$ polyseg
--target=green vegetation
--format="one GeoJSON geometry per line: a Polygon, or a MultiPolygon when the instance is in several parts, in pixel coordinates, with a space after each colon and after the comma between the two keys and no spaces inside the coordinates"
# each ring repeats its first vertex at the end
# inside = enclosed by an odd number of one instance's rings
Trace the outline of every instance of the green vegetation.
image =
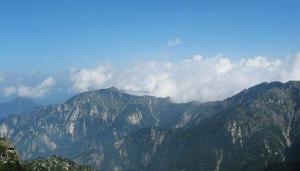
{"type": "Polygon", "coordinates": [[[22,171],[23,169],[18,155],[15,151],[15,150],[14,146],[10,144],[8,140],[4,138],[0,138],[0,170],[3,171],[14,171],[18,170],[22,171]]]}
{"type": "Polygon", "coordinates": [[[54,156],[49,158],[39,158],[34,160],[24,161],[20,161],[19,157],[15,150],[15,147],[5,138],[0,138],[0,170],[3,171],[91,171],[92,169],[91,167],[78,165],[74,162],[63,158],[54,156]]]}
{"type": "Polygon", "coordinates": [[[23,164],[23,168],[24,166],[25,170],[42,171],[84,171],[90,171],[93,169],[90,167],[86,166],[82,166],[78,165],[74,162],[60,157],[52,156],[54,157],[46,158],[39,158],[34,160],[24,161],[23,164]]]}

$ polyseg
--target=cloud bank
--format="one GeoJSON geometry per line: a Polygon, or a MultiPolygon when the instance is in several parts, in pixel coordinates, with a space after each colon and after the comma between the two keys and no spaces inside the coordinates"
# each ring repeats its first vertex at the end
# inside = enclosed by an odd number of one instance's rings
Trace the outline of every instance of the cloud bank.
{"type": "MultiPolygon", "coordinates": [[[[172,101],[179,102],[198,101],[202,102],[216,100],[220,100],[231,96],[246,88],[253,86],[262,82],[300,80],[300,53],[289,58],[281,59],[268,58],[263,56],[258,56],[250,58],[235,59],[219,55],[214,57],[204,57],[199,54],[185,60],[169,62],[151,61],[139,63],[130,66],[124,69],[117,68],[107,63],[101,64],[91,68],[71,68],[69,78],[63,78],[64,82],[59,84],[55,87],[62,89],[60,94],[67,97],[72,94],[105,88],[113,86],[126,91],[132,94],[143,95],[151,95],[161,97],[171,97],[172,101]]],[[[2,89],[3,95],[7,97],[15,95],[25,97],[43,97],[47,95],[51,96],[57,81],[51,76],[34,86],[28,86],[23,84],[8,86],[2,89]]]]}
{"type": "Polygon", "coordinates": [[[3,93],[5,96],[9,96],[16,95],[22,97],[43,97],[56,83],[53,77],[48,77],[48,78],[44,80],[36,86],[32,87],[24,85],[14,86],[7,87],[3,89],[3,93]]]}
{"type": "Polygon", "coordinates": [[[72,70],[71,75],[72,89],[77,92],[82,92],[95,89],[106,88],[111,86],[115,86],[126,91],[137,94],[144,94],[165,97],[170,96],[175,102],[200,101],[202,102],[207,101],[224,99],[244,89],[262,82],[296,80],[300,80],[300,53],[286,60],[274,59],[269,59],[263,56],[259,56],[251,58],[245,58],[238,60],[233,60],[227,57],[219,56],[208,58],[197,55],[189,59],[176,62],[146,62],[135,65],[128,69],[120,70],[106,64],[98,66],[94,68],[89,68],[78,70],[72,70]]]}

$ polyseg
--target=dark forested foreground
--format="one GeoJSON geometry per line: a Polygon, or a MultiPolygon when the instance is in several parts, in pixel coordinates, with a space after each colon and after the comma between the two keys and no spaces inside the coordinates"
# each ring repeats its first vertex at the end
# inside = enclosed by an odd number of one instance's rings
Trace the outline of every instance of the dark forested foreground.
{"type": "Polygon", "coordinates": [[[299,170],[300,152],[300,82],[289,82],[285,84],[278,82],[264,83],[245,90],[234,96],[222,101],[202,103],[194,102],[177,104],[166,98],[160,98],[149,96],[136,96],[128,94],[115,88],[106,89],[79,94],[62,104],[41,107],[29,115],[12,115],[0,120],[0,136],[9,138],[16,146],[18,152],[23,161],[19,160],[16,153],[2,152],[7,147],[11,151],[9,145],[1,146],[1,167],[20,167],[27,169],[41,168],[48,165],[54,169],[63,169],[69,167],[75,170],[91,169],[87,167],[79,166],[72,162],[58,157],[50,157],[54,155],[70,159],[81,165],[89,165],[98,170],[232,170],[252,171],[257,170],[299,170]],[[46,158],[35,159],[39,157],[47,157],[46,158]]]}
{"type": "Polygon", "coordinates": [[[25,161],[21,161],[17,153],[15,148],[8,140],[4,138],[0,138],[0,170],[3,171],[45,171],[49,170],[54,171],[65,171],[63,170],[72,171],[92,171],[91,167],[87,166],[80,166],[78,165],[74,162],[69,160],[54,156],[49,158],[40,158],[33,160],[25,161]]]}

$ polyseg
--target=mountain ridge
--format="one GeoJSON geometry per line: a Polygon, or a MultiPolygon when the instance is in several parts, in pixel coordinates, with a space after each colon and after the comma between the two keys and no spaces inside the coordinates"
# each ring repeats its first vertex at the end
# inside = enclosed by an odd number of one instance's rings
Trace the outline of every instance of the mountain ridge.
{"type": "Polygon", "coordinates": [[[89,164],[100,170],[178,170],[182,169],[195,170],[218,170],[222,169],[239,170],[262,170],[270,163],[277,163],[287,160],[298,160],[298,154],[290,150],[299,148],[300,136],[298,120],[300,119],[300,112],[297,107],[300,103],[300,81],[292,81],[285,83],[276,82],[268,83],[262,83],[258,85],[244,90],[237,94],[222,101],[218,101],[202,103],[197,102],[181,103],[174,103],[168,98],[159,98],[152,96],[135,96],[114,88],[98,90],[79,94],[69,99],[64,104],[45,106],[36,111],[28,121],[19,116],[12,116],[0,121],[0,136],[10,138],[20,150],[21,157],[27,159],[56,155],[70,158],[81,164],[89,164]],[[262,157],[254,155],[257,148],[262,157]]]}

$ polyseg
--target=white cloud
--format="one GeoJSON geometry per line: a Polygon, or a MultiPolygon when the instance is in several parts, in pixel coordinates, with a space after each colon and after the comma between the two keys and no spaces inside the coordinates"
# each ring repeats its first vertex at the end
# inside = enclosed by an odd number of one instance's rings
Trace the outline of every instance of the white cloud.
{"type": "Polygon", "coordinates": [[[246,66],[252,68],[250,67],[257,68],[266,68],[274,66],[275,67],[281,64],[281,61],[279,60],[272,61],[272,62],[267,60],[265,57],[261,56],[256,56],[258,57],[251,58],[246,60],[246,64],[245,64],[246,66]]]}
{"type": "Polygon", "coordinates": [[[7,87],[3,89],[3,92],[5,96],[10,96],[15,94],[22,97],[43,97],[55,84],[55,79],[54,81],[53,77],[48,77],[48,78],[44,80],[39,84],[33,87],[25,86],[26,85],[13,86],[7,87]]]}
{"type": "Polygon", "coordinates": [[[213,67],[216,72],[216,73],[220,74],[224,74],[232,69],[233,67],[230,60],[227,58],[220,58],[216,64],[213,66],[215,67],[213,67]]]}
{"type": "Polygon", "coordinates": [[[190,59],[186,59],[181,61],[181,63],[186,63],[199,62],[201,61],[203,57],[200,55],[195,55],[190,59]]]}
{"type": "Polygon", "coordinates": [[[77,92],[82,92],[87,91],[92,89],[96,89],[104,85],[105,82],[112,77],[112,72],[111,74],[109,66],[105,65],[100,65],[97,67],[89,70],[87,69],[83,69],[78,72],[76,72],[76,69],[72,69],[71,72],[71,80],[73,83],[73,84],[72,88],[77,92]]]}
{"type": "Polygon", "coordinates": [[[300,80],[300,53],[290,59],[285,61],[277,59],[271,59],[261,56],[236,60],[218,56],[210,58],[204,57],[200,55],[195,55],[194,57],[177,62],[146,62],[137,64],[128,69],[122,70],[113,69],[113,67],[107,67],[107,65],[100,65],[95,68],[85,69],[77,71],[72,71],[71,78],[73,85],[73,89],[78,92],[115,86],[126,91],[137,94],[145,94],[163,97],[170,96],[175,102],[185,102],[195,100],[204,102],[205,101],[224,99],[244,89],[265,81],[277,81],[300,80]]]}
{"type": "Polygon", "coordinates": [[[17,91],[15,87],[7,87],[3,89],[3,92],[5,96],[10,96],[16,93],[16,91],[17,91]]]}
{"type": "Polygon", "coordinates": [[[180,38],[176,37],[174,38],[169,40],[167,44],[169,47],[176,46],[176,45],[180,45],[182,43],[180,38]]]}
{"type": "Polygon", "coordinates": [[[285,75],[287,75],[286,77],[293,80],[300,80],[300,53],[298,53],[295,57],[291,59],[291,63],[288,63],[291,65],[287,67],[289,68],[285,73],[285,75]]]}

